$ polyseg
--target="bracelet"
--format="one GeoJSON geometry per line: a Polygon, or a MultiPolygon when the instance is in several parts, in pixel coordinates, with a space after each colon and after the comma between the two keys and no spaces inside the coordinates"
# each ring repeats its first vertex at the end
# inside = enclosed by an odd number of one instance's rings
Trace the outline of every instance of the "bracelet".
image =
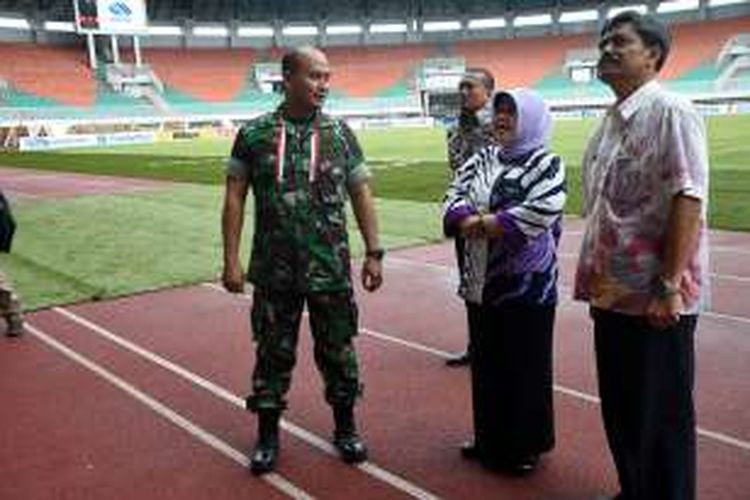
{"type": "Polygon", "coordinates": [[[382,248],[379,248],[375,249],[366,251],[365,256],[368,258],[372,258],[378,261],[382,261],[382,258],[383,260],[385,254],[385,250],[382,248]]]}

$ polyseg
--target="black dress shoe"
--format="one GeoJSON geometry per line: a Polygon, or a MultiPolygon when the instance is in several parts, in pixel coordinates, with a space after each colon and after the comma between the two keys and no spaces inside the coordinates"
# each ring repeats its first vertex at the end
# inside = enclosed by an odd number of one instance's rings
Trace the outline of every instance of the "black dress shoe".
{"type": "Polygon", "coordinates": [[[521,476],[526,475],[536,470],[539,463],[539,455],[531,454],[520,459],[507,461],[501,465],[502,469],[508,473],[517,476],[521,476]]]}
{"type": "Polygon", "coordinates": [[[480,457],[479,450],[474,441],[468,441],[462,444],[460,448],[461,454],[463,458],[470,460],[478,460],[480,457]]]}
{"type": "Polygon", "coordinates": [[[449,358],[445,362],[447,366],[452,367],[458,367],[465,366],[469,365],[471,361],[470,359],[470,355],[468,351],[467,351],[453,357],[449,358]]]}

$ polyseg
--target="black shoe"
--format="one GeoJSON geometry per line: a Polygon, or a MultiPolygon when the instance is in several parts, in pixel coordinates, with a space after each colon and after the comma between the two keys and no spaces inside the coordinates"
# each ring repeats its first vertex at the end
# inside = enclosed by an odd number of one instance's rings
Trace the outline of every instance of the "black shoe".
{"type": "Polygon", "coordinates": [[[279,424],[280,412],[276,410],[260,410],[258,413],[258,438],[255,449],[250,461],[250,468],[253,473],[258,475],[273,471],[275,468],[279,452],[279,424]]]}
{"type": "Polygon", "coordinates": [[[523,476],[535,471],[539,463],[539,455],[531,454],[519,459],[506,461],[501,464],[501,468],[506,472],[512,475],[519,476],[523,476]]]}
{"type": "Polygon", "coordinates": [[[357,434],[347,434],[349,435],[334,436],[334,445],[338,451],[343,461],[347,463],[360,463],[366,461],[368,457],[367,449],[364,443],[357,434]]]}
{"type": "Polygon", "coordinates": [[[257,475],[261,475],[273,471],[275,468],[278,456],[279,448],[277,443],[275,446],[265,446],[261,444],[258,444],[255,449],[250,462],[250,468],[253,473],[257,475]]]}
{"type": "Polygon", "coordinates": [[[445,361],[445,364],[450,367],[458,367],[465,366],[469,365],[471,361],[469,352],[466,351],[453,357],[449,358],[445,361]]]}
{"type": "Polygon", "coordinates": [[[468,460],[478,460],[480,457],[479,450],[474,440],[465,442],[461,445],[460,450],[462,457],[468,460]]]}
{"type": "Polygon", "coordinates": [[[6,319],[7,325],[6,335],[10,337],[16,337],[22,335],[24,332],[24,326],[23,317],[18,313],[13,313],[6,315],[6,319]]]}
{"type": "Polygon", "coordinates": [[[343,406],[341,407],[334,407],[334,413],[335,427],[333,443],[340,455],[343,461],[347,463],[359,463],[367,460],[368,456],[367,448],[357,432],[353,412],[353,406],[343,406]]]}

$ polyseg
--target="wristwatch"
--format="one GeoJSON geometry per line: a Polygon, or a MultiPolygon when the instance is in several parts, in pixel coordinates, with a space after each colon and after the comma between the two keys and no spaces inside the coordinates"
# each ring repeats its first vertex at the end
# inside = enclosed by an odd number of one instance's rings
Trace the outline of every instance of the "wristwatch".
{"type": "Polygon", "coordinates": [[[377,248],[375,249],[366,251],[365,255],[369,258],[372,258],[378,261],[382,261],[383,258],[385,254],[385,250],[382,248],[377,248]]]}
{"type": "Polygon", "coordinates": [[[657,297],[661,299],[666,299],[679,293],[679,287],[674,285],[662,277],[658,277],[655,283],[654,291],[657,297]]]}

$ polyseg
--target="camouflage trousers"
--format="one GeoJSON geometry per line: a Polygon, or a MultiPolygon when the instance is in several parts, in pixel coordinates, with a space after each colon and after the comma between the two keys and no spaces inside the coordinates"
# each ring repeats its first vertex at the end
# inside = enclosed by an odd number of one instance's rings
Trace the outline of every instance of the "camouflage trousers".
{"type": "Polygon", "coordinates": [[[7,316],[13,314],[21,314],[21,308],[19,300],[9,282],[1,270],[0,271],[0,316],[7,316]]]}
{"type": "Polygon", "coordinates": [[[289,388],[293,369],[296,361],[296,350],[303,307],[307,303],[311,330],[314,342],[314,360],[324,381],[326,401],[333,407],[351,406],[361,393],[357,359],[352,340],[357,333],[358,315],[352,292],[320,293],[306,294],[255,289],[251,314],[251,322],[256,348],[256,362],[252,377],[253,394],[247,398],[247,408],[252,411],[271,409],[283,410],[286,406],[285,396],[289,388]]]}

